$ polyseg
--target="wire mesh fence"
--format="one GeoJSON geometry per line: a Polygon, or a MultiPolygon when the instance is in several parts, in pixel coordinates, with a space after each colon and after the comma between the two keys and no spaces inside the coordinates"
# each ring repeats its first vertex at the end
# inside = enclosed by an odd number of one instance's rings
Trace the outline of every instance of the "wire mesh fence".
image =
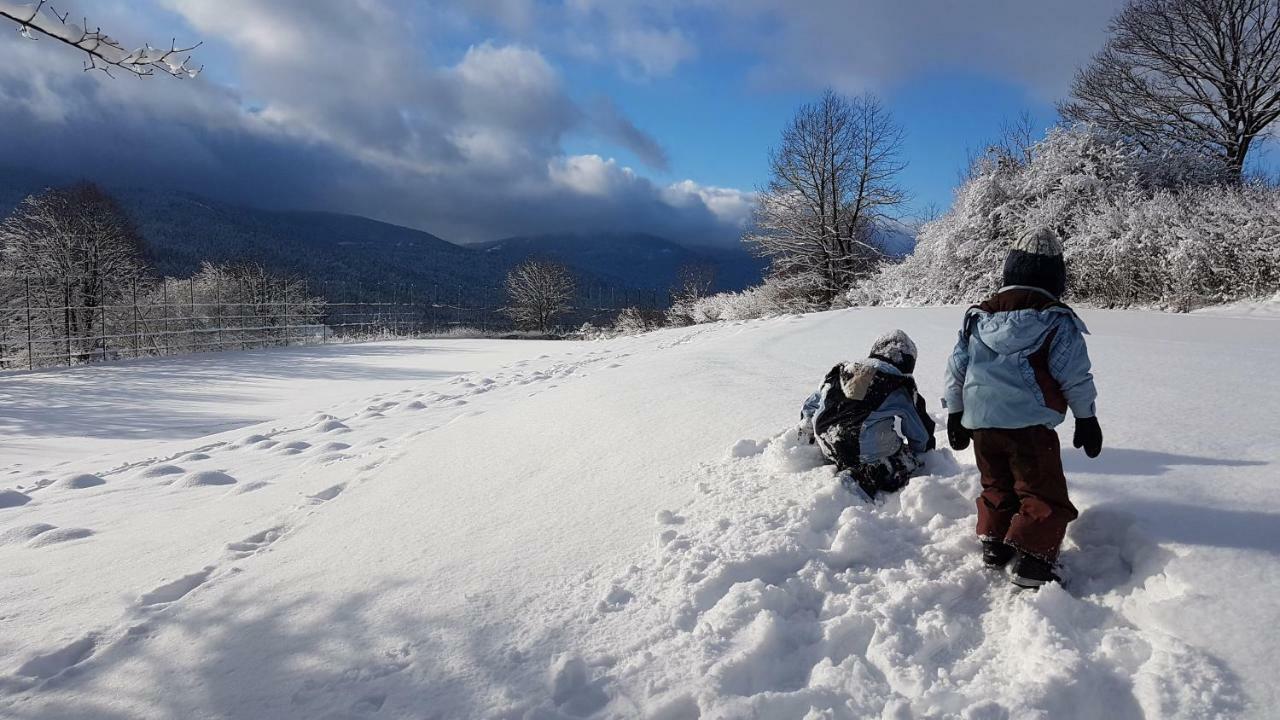
{"type": "MultiPolygon", "coordinates": [[[[206,273],[194,278],[103,282],[100,278],[76,276],[55,278],[0,276],[0,370],[29,369],[154,356],[334,343],[440,334],[464,328],[494,335],[514,330],[497,289],[488,302],[472,302],[461,296],[445,298],[440,292],[416,293],[407,289],[362,300],[345,293],[340,303],[327,300],[304,282],[273,277],[206,273]]],[[[665,293],[597,287],[583,289],[573,311],[562,319],[563,327],[576,327],[584,322],[607,323],[624,306],[656,307],[670,300],[665,293]]]]}

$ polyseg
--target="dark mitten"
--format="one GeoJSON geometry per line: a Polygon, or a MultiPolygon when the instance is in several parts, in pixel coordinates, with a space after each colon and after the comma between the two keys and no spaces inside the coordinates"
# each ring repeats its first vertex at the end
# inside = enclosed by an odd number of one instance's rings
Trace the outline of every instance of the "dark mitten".
{"type": "Polygon", "coordinates": [[[936,436],[930,435],[927,441],[925,448],[926,452],[936,449],[937,443],[936,436]]]}
{"type": "Polygon", "coordinates": [[[949,414],[947,426],[947,431],[949,443],[952,449],[957,451],[966,449],[970,443],[972,433],[969,429],[964,427],[961,421],[963,415],[962,411],[949,414]]]}
{"type": "Polygon", "coordinates": [[[1103,436],[1097,417],[1076,418],[1073,442],[1073,446],[1077,448],[1083,448],[1088,458],[1095,458],[1100,454],[1103,444],[1103,436]]]}

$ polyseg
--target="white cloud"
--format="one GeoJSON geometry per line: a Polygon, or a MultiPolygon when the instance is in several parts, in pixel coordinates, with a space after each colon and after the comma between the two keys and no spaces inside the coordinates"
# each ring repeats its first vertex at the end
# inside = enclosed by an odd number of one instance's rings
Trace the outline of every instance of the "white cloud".
{"type": "Polygon", "coordinates": [[[548,164],[548,177],[553,184],[580,194],[603,197],[612,194],[619,186],[635,181],[636,175],[631,168],[619,166],[613,158],[605,159],[598,155],[591,154],[552,158],[548,164]]]}
{"type": "MultiPolygon", "coordinates": [[[[1067,91],[1075,70],[1101,48],[1106,36],[1108,20],[1123,7],[1125,0],[1073,0],[1069,2],[914,0],[907,2],[882,2],[878,0],[693,0],[702,11],[715,14],[719,37],[757,55],[756,79],[771,85],[793,89],[798,85],[833,86],[851,93],[904,81],[922,72],[941,69],[974,72],[1005,79],[1046,100],[1057,100],[1067,91]]],[[[630,4],[657,7],[659,12],[669,12],[673,0],[624,0],[630,4]]]]}
{"type": "Polygon", "coordinates": [[[741,228],[745,227],[749,220],[756,201],[756,193],[737,189],[701,185],[690,179],[671,184],[663,190],[663,199],[675,207],[685,207],[691,204],[700,203],[709,209],[719,220],[732,227],[741,228]]]}
{"type": "Polygon", "coordinates": [[[657,77],[671,74],[681,64],[694,58],[698,50],[682,31],[676,28],[659,29],[650,27],[627,27],[616,30],[611,37],[612,51],[623,61],[634,65],[645,77],[657,77]]]}
{"type": "MultiPolygon", "coordinates": [[[[683,239],[732,241],[737,232],[701,201],[669,205],[660,187],[613,160],[587,154],[566,157],[562,139],[572,131],[576,140],[604,137],[632,149],[647,165],[664,166],[665,150],[605,97],[584,110],[570,95],[557,68],[529,43],[480,41],[451,62],[434,62],[402,13],[392,12],[402,0],[278,0],[265,4],[250,0],[152,0],[185,18],[191,27],[166,27],[180,37],[199,37],[207,42],[197,59],[213,66],[196,81],[123,81],[82,73],[76,52],[54,43],[25,41],[13,33],[0,37],[0,146],[0,163],[23,166],[36,160],[51,174],[187,190],[266,207],[314,208],[350,212],[422,228],[459,241],[492,239],[507,235],[567,231],[634,230],[683,239]]],[[[103,12],[104,26],[127,39],[144,36],[129,21],[146,3],[103,12]]]]}

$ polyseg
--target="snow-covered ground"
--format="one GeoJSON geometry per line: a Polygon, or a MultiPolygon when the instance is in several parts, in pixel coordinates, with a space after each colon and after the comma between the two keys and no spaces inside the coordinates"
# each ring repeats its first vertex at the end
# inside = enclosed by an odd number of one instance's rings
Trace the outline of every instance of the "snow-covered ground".
{"type": "Polygon", "coordinates": [[[1272,319],[1087,311],[1108,446],[1096,461],[1068,448],[1065,462],[1082,516],[1068,537],[1066,586],[1019,594],[979,567],[971,526],[977,481],[971,453],[936,452],[928,475],[878,507],[859,504],[789,431],[801,400],[835,361],[860,356],[880,331],[901,326],[919,342],[921,389],[935,399],[960,310],[859,310],[681,329],[593,343],[428,341],[221,355],[1,377],[0,562],[0,716],[20,718],[558,718],[571,717],[734,718],[1265,718],[1279,702],[1280,495],[1277,491],[1280,323],[1272,319]]]}

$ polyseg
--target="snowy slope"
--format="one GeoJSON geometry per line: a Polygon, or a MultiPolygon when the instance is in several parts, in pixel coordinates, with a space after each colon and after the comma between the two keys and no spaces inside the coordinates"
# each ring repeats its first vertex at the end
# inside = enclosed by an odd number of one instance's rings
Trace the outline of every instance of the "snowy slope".
{"type": "Polygon", "coordinates": [[[0,380],[0,403],[62,392],[68,400],[25,416],[22,462],[1,475],[0,519],[0,717],[52,717],[658,717],[1264,718],[1277,701],[1280,544],[1274,464],[1280,459],[1280,385],[1272,376],[1280,329],[1272,320],[1087,311],[1108,447],[1095,462],[1068,450],[1067,467],[1082,516],[1071,531],[1066,555],[1067,587],[1017,595],[978,566],[971,528],[976,479],[971,453],[937,452],[925,477],[879,507],[859,505],[788,431],[800,400],[836,359],[859,356],[882,329],[902,326],[921,345],[921,387],[934,399],[960,311],[876,309],[681,329],[598,343],[431,342],[328,348],[230,356],[13,376],[0,380]],[[67,378],[116,412],[86,452],[65,440],[102,424],[75,403],[67,378]],[[95,396],[94,372],[132,379],[109,397],[95,396]],[[128,432],[133,425],[155,428],[158,442],[128,432]],[[164,431],[166,413],[184,421],[164,431]]]}

